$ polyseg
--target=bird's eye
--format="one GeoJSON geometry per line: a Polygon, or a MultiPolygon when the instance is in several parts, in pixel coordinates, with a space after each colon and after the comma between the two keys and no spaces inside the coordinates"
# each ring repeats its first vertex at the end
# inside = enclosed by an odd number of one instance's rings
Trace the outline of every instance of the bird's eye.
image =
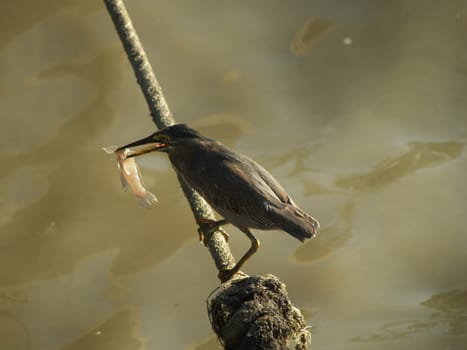
{"type": "Polygon", "coordinates": [[[169,141],[169,137],[166,135],[156,135],[153,137],[154,141],[162,143],[168,143],[169,141]]]}

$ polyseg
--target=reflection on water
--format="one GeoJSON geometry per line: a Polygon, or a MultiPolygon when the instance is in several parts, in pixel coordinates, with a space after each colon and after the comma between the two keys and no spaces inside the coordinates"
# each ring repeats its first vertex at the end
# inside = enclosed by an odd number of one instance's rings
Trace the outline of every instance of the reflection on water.
{"type": "Polygon", "coordinates": [[[26,326],[12,314],[9,312],[0,310],[0,349],[11,350],[30,350],[30,337],[27,330],[26,326]]]}
{"type": "Polygon", "coordinates": [[[222,348],[220,345],[218,340],[216,336],[210,336],[209,338],[197,345],[191,346],[184,350],[218,350],[222,348]]]}
{"type": "Polygon", "coordinates": [[[352,237],[352,220],[354,211],[355,203],[351,201],[351,203],[344,205],[339,211],[333,221],[327,222],[325,227],[319,231],[319,233],[317,237],[303,244],[295,251],[294,256],[297,262],[309,262],[323,258],[345,245],[348,240],[352,237]]]}
{"type": "Polygon", "coordinates": [[[419,333],[428,329],[434,325],[429,322],[421,321],[414,321],[411,320],[407,321],[403,321],[390,323],[386,324],[376,333],[369,336],[359,336],[352,338],[352,341],[357,342],[370,342],[391,341],[405,339],[409,338],[419,333]]]}
{"type": "Polygon", "coordinates": [[[121,311],[110,317],[105,321],[87,332],[78,339],[58,350],[81,350],[85,349],[90,350],[140,350],[144,349],[144,341],[138,333],[138,322],[133,310],[130,309],[121,311]]]}
{"type": "Polygon", "coordinates": [[[28,29],[34,24],[50,16],[55,13],[65,10],[71,10],[86,11],[95,10],[99,8],[98,4],[94,1],[87,0],[78,2],[67,0],[47,0],[46,3],[42,2],[42,3],[32,0],[27,0],[22,2],[22,6],[29,9],[28,11],[24,11],[21,16],[17,16],[14,21],[7,20],[7,16],[10,16],[18,10],[18,3],[13,0],[3,0],[1,5],[2,9],[1,13],[5,16],[0,22],[0,49],[19,34],[28,29]]]}
{"type": "Polygon", "coordinates": [[[240,136],[244,135],[252,130],[251,122],[243,116],[233,113],[219,113],[196,119],[190,122],[190,126],[200,131],[202,134],[214,139],[222,140],[223,143],[231,147],[234,146],[234,142],[238,140],[240,136]],[[225,135],[226,130],[230,131],[225,135]]]}
{"type": "Polygon", "coordinates": [[[310,160],[314,153],[318,151],[322,148],[323,144],[312,144],[314,145],[301,146],[287,151],[280,154],[273,154],[275,155],[264,159],[259,158],[264,165],[268,168],[273,168],[283,166],[288,163],[292,163],[289,167],[290,169],[287,175],[290,176],[300,176],[305,171],[312,170],[316,170],[316,168],[312,166],[312,164],[310,160]]]}
{"type": "Polygon", "coordinates": [[[434,331],[451,335],[458,336],[467,334],[467,290],[456,289],[446,292],[435,294],[427,300],[419,304],[435,311],[430,314],[427,319],[419,320],[407,320],[385,324],[379,331],[369,336],[359,336],[351,339],[356,342],[389,341],[400,339],[408,338],[423,334],[425,332],[434,331]]]}
{"type": "MultiPolygon", "coordinates": [[[[74,74],[92,83],[97,92],[95,98],[76,115],[74,119],[65,123],[49,142],[34,151],[15,157],[2,157],[1,161],[10,163],[3,176],[23,166],[34,167],[51,164],[51,171],[48,176],[49,190],[27,207],[19,208],[3,228],[2,247],[4,251],[3,256],[6,263],[0,267],[0,284],[6,285],[54,275],[59,272],[69,271],[76,258],[83,258],[83,250],[75,255],[60,249],[64,242],[70,239],[68,232],[69,224],[66,219],[72,213],[79,211],[84,214],[80,208],[84,202],[95,203],[99,201],[91,193],[82,193],[74,183],[75,174],[80,174],[80,183],[88,188],[93,188],[101,180],[105,187],[107,182],[94,172],[98,170],[101,161],[95,152],[87,152],[88,144],[91,136],[106,127],[113,117],[105,98],[111,90],[110,86],[118,81],[118,53],[114,50],[106,50],[98,55],[91,62],[63,64],[53,70],[55,79],[70,74],[74,74]],[[96,111],[103,114],[101,118],[95,118],[96,111]],[[87,166],[81,170],[80,164],[87,166]],[[48,254],[51,249],[53,255],[48,254]],[[53,231],[54,235],[49,235],[53,231]]],[[[94,231],[88,227],[89,232],[94,231]]]]}
{"type": "Polygon", "coordinates": [[[343,177],[335,181],[336,185],[342,188],[362,191],[374,189],[388,185],[397,180],[403,177],[425,168],[438,165],[453,159],[459,157],[464,148],[464,144],[459,142],[413,142],[408,145],[409,147],[407,151],[396,157],[387,159],[375,166],[373,170],[368,173],[343,177]]]}
{"type": "Polygon", "coordinates": [[[27,303],[28,301],[28,294],[24,290],[14,289],[3,289],[5,290],[0,290],[0,299],[2,299],[13,302],[18,303],[27,303]]]}
{"type": "Polygon", "coordinates": [[[290,48],[293,54],[299,56],[303,56],[309,54],[313,47],[322,36],[333,28],[334,24],[332,21],[325,19],[319,19],[321,18],[314,19],[314,18],[306,21],[291,43],[290,48]]]}
{"type": "Polygon", "coordinates": [[[433,322],[447,327],[447,333],[454,335],[467,334],[467,290],[460,289],[436,294],[427,300],[421,303],[421,305],[435,310],[430,316],[433,322]]]}

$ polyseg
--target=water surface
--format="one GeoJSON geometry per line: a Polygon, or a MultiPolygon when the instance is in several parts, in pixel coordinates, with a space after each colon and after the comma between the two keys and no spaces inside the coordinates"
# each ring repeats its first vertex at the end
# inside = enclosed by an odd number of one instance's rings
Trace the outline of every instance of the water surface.
{"type": "MultiPolygon", "coordinates": [[[[467,345],[467,252],[466,218],[467,66],[467,5],[462,1],[301,1],[159,1],[126,3],[177,121],[187,123],[260,161],[282,182],[296,202],[322,222],[320,237],[302,244],[281,232],[257,232],[263,246],[244,269],[249,274],[273,273],[286,283],[291,297],[312,325],[314,349],[387,349],[462,350],[467,345]]],[[[8,0],[2,2],[0,40],[0,164],[0,349],[16,350],[127,349],[171,349],[210,350],[219,348],[208,323],[205,299],[218,284],[215,269],[206,249],[197,242],[196,224],[164,154],[148,155],[140,159],[145,182],[161,201],[151,211],[138,207],[132,195],[122,191],[115,162],[100,147],[126,143],[155,131],[145,103],[102,3],[91,1],[28,1],[20,6],[8,0]]],[[[238,258],[250,242],[238,231],[229,227],[232,249],[238,258]]]]}

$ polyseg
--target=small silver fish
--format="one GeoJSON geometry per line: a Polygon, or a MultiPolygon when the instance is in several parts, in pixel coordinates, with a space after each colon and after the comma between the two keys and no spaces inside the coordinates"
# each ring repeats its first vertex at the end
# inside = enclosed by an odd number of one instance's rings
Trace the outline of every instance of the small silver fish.
{"type": "Polygon", "coordinates": [[[109,154],[115,153],[118,164],[118,168],[120,169],[120,177],[122,185],[125,191],[127,191],[129,187],[134,194],[135,194],[138,204],[146,208],[150,208],[152,204],[157,203],[158,201],[155,195],[147,190],[144,186],[139,168],[134,158],[128,158],[130,149],[122,149],[117,152],[118,146],[103,147],[104,151],[109,154]]]}

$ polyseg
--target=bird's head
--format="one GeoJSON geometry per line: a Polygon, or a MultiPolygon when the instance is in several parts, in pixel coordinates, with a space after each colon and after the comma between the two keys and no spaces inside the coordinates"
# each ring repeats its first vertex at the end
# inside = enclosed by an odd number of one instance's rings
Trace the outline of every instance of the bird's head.
{"type": "Polygon", "coordinates": [[[127,149],[127,157],[132,157],[154,151],[164,152],[168,152],[172,149],[189,145],[189,143],[198,141],[206,138],[200,134],[200,133],[184,124],[176,124],[160,130],[147,137],[121,147],[117,150],[127,149]]]}

